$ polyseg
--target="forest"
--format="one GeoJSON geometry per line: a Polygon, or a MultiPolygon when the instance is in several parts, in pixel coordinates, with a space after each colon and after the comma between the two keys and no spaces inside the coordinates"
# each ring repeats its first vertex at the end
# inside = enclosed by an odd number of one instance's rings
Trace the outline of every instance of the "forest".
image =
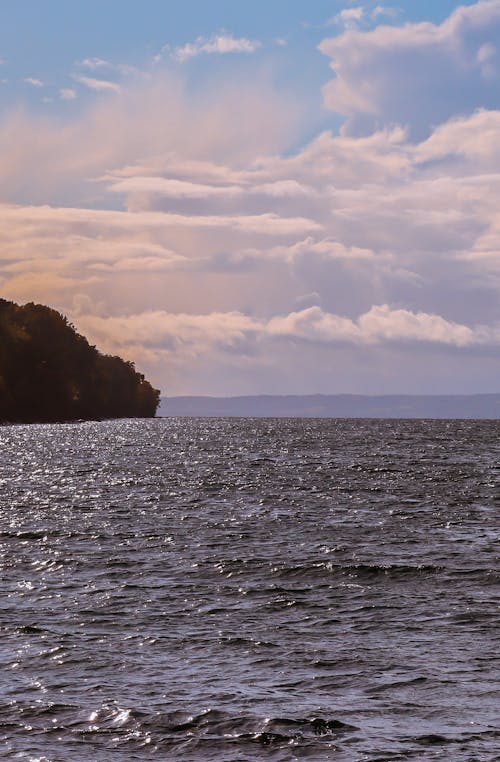
{"type": "Polygon", "coordinates": [[[85,337],[79,334],[63,315],[48,306],[31,303],[22,306],[0,298],[0,423],[55,422],[133,417],[154,417],[160,400],[160,391],[154,388],[135,368],[134,364],[119,357],[103,354],[90,344],[85,337]]]}

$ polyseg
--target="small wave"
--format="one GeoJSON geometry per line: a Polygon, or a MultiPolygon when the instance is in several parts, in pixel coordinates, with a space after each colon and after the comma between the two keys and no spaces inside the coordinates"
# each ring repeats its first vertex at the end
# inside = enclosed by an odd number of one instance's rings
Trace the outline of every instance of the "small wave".
{"type": "Polygon", "coordinates": [[[391,681],[383,683],[372,688],[366,690],[367,695],[375,695],[389,690],[390,691],[401,689],[426,683],[428,678],[421,676],[412,679],[391,681]]]}
{"type": "Polygon", "coordinates": [[[85,719],[78,719],[74,724],[80,732],[86,733],[91,732],[101,732],[133,730],[140,731],[144,722],[149,716],[134,709],[113,704],[104,704],[89,713],[85,719]]]}
{"type": "Polygon", "coordinates": [[[414,737],[409,739],[423,746],[442,746],[458,742],[464,739],[457,739],[444,736],[440,734],[428,734],[420,736],[414,737]]]}
{"type": "Polygon", "coordinates": [[[47,631],[45,628],[40,627],[37,625],[24,625],[16,627],[16,631],[20,634],[41,634],[47,631]]]}
{"type": "Polygon", "coordinates": [[[431,575],[440,574],[448,570],[444,566],[429,564],[380,564],[350,563],[342,564],[329,561],[319,561],[314,563],[294,566],[277,566],[273,568],[273,573],[279,577],[286,578],[299,578],[304,576],[328,573],[334,575],[349,576],[364,579],[386,576],[391,578],[398,577],[407,577],[413,575],[431,575]]]}
{"type": "Polygon", "coordinates": [[[178,722],[181,718],[177,716],[159,717],[156,722],[164,729],[173,732],[193,731],[203,729],[219,735],[223,735],[231,731],[247,732],[248,733],[263,732],[275,734],[284,734],[290,737],[290,730],[299,730],[304,734],[311,736],[336,735],[357,730],[358,727],[337,719],[316,717],[310,718],[277,717],[264,719],[251,716],[241,716],[233,717],[224,712],[211,709],[197,715],[185,717],[184,721],[178,722]]]}
{"type": "MultiPolygon", "coordinates": [[[[48,534],[47,530],[43,529],[44,530],[24,530],[16,531],[8,530],[0,531],[0,538],[10,538],[24,540],[36,540],[45,539],[48,534]]],[[[54,530],[49,533],[53,536],[58,533],[54,530]]]]}
{"type": "Polygon", "coordinates": [[[467,744],[472,742],[494,740],[500,738],[500,730],[493,729],[470,733],[459,733],[453,736],[436,733],[425,734],[417,736],[411,736],[405,740],[418,744],[420,746],[446,746],[454,744],[467,744]]]}

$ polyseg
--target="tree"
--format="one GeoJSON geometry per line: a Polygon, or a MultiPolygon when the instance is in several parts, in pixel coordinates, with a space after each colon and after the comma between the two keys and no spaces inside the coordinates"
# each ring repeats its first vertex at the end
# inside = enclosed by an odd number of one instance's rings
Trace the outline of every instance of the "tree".
{"type": "Polygon", "coordinates": [[[135,368],[134,364],[117,357],[102,354],[74,329],[63,315],[46,306],[31,303],[21,306],[0,298],[0,422],[40,422],[127,417],[155,417],[161,394],[135,368]]]}

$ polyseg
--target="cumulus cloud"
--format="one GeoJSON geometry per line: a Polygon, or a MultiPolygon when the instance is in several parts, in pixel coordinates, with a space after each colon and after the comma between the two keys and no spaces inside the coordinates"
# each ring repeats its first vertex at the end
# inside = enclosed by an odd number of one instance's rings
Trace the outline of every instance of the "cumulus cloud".
{"type": "Polygon", "coordinates": [[[216,54],[222,55],[232,53],[254,53],[261,45],[260,41],[248,39],[244,37],[236,38],[233,35],[225,33],[220,33],[207,37],[199,36],[196,40],[174,48],[167,46],[164,50],[168,51],[172,58],[182,63],[198,56],[216,54]]]}
{"type": "Polygon", "coordinates": [[[233,354],[236,348],[235,363],[241,354],[250,355],[255,361],[273,351],[271,345],[287,343],[292,340],[301,344],[334,346],[345,345],[372,346],[387,342],[410,347],[416,343],[442,345],[454,348],[471,348],[487,344],[497,347],[500,343],[500,325],[492,327],[478,326],[474,328],[444,320],[437,315],[391,308],[387,305],[375,306],[354,320],[326,312],[316,306],[266,320],[254,318],[240,312],[197,314],[171,313],[161,310],[129,315],[107,317],[88,313],[74,315],[78,327],[108,352],[130,352],[137,358],[142,356],[149,361],[164,361],[167,356],[174,363],[182,364],[211,353],[233,354]]]}
{"type": "Polygon", "coordinates": [[[409,127],[412,135],[421,137],[453,115],[470,113],[479,107],[492,109],[499,106],[498,87],[500,72],[497,48],[500,35],[500,0],[483,0],[472,5],[458,7],[441,25],[428,22],[408,23],[399,27],[381,25],[369,31],[350,29],[337,37],[323,40],[319,48],[330,60],[336,77],[324,87],[325,104],[331,109],[349,117],[347,129],[355,135],[370,132],[377,125],[398,123],[409,127]]]}
{"type": "Polygon", "coordinates": [[[441,316],[420,312],[416,313],[402,309],[392,309],[387,305],[377,305],[354,320],[325,312],[316,306],[281,317],[272,318],[265,330],[272,335],[287,336],[304,340],[323,343],[349,342],[374,343],[385,341],[443,343],[462,347],[483,342],[487,337],[495,343],[499,342],[500,336],[498,328],[489,335],[482,326],[475,330],[463,325],[444,320],[441,316]]]}

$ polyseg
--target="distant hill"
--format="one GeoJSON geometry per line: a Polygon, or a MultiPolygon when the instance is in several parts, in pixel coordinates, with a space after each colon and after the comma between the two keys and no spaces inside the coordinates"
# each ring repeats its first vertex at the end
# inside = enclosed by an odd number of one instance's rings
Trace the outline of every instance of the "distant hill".
{"type": "Polygon", "coordinates": [[[250,417],[292,417],[359,418],[415,418],[466,419],[500,419],[500,394],[460,395],[395,395],[373,396],[343,394],[337,395],[271,395],[228,397],[223,398],[196,396],[185,396],[162,398],[159,412],[160,416],[250,417]]]}
{"type": "Polygon", "coordinates": [[[129,417],[154,417],[161,395],[135,368],[133,364],[118,357],[102,354],[72,327],[65,317],[49,307],[31,303],[21,306],[0,298],[0,422],[42,422],[129,417]]]}

